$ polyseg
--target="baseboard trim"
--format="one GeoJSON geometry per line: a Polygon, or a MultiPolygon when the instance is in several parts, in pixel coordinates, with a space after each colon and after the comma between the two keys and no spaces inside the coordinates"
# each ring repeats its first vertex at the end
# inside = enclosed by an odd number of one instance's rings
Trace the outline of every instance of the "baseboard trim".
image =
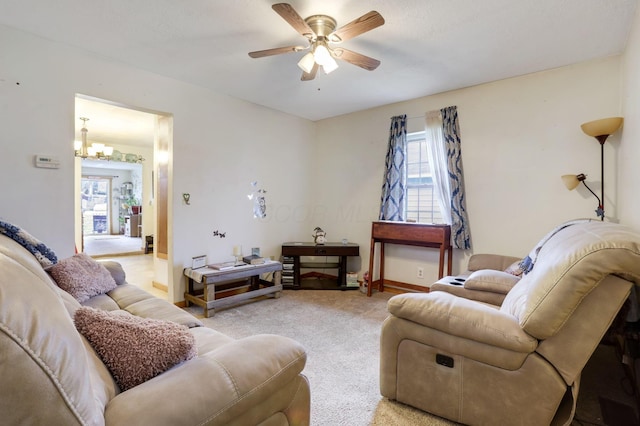
{"type": "Polygon", "coordinates": [[[168,293],[168,285],[164,284],[154,281],[152,281],[152,287],[154,288],[168,293]]]}
{"type": "MultiPolygon", "coordinates": [[[[416,292],[427,293],[430,291],[429,287],[412,284],[385,279],[384,278],[383,285],[383,292],[398,293],[416,292]]],[[[373,281],[373,289],[380,288],[380,280],[373,281]]]]}
{"type": "Polygon", "coordinates": [[[95,259],[110,257],[121,257],[126,256],[141,255],[145,254],[143,250],[139,250],[141,251],[125,252],[109,254],[103,254],[91,255],[89,256],[95,259]]]}

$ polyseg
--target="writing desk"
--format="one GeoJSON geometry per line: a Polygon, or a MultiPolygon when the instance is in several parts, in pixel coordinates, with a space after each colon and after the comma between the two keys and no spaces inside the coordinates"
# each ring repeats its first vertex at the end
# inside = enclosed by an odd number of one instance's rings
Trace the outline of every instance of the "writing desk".
{"type": "MultiPolygon", "coordinates": [[[[370,282],[367,291],[367,295],[371,296],[372,290],[375,247],[376,242],[380,243],[380,268],[378,286],[378,291],[384,291],[384,247],[385,243],[435,248],[440,249],[439,266],[439,279],[443,277],[445,252],[448,252],[448,275],[451,275],[452,263],[452,247],[450,243],[450,225],[430,224],[415,223],[391,221],[374,221],[372,225],[369,270],[370,282]]],[[[394,283],[399,286],[403,283],[394,283]]]]}

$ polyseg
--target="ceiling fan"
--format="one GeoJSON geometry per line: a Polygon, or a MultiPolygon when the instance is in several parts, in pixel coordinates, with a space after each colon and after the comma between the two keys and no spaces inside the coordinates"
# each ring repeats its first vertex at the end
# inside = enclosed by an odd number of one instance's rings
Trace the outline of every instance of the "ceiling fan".
{"type": "Polygon", "coordinates": [[[292,26],[298,33],[307,38],[308,46],[290,46],[250,52],[249,56],[253,58],[260,58],[268,56],[301,51],[310,49],[297,64],[303,71],[301,81],[308,81],[315,78],[318,69],[321,65],[326,75],[339,67],[335,59],[340,59],[370,71],[375,70],[381,62],[359,53],[342,48],[339,44],[380,26],[385,22],[382,16],[377,11],[371,11],[336,30],[337,23],[332,17],[324,15],[313,15],[303,19],[288,3],[279,3],[272,5],[273,10],[292,26]]]}

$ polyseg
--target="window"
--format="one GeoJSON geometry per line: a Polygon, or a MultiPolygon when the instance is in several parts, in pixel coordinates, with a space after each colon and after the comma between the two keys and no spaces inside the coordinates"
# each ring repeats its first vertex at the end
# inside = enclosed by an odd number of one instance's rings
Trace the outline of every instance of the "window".
{"type": "Polygon", "coordinates": [[[406,160],[407,174],[406,172],[407,180],[405,202],[406,219],[424,223],[444,223],[438,202],[437,193],[434,188],[427,152],[427,143],[425,132],[416,132],[407,134],[407,156],[406,160]]]}

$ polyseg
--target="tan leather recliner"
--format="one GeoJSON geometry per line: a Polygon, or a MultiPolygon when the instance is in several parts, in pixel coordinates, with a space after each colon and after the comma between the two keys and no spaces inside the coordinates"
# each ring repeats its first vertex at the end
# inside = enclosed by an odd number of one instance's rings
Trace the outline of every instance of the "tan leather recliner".
{"type": "Polygon", "coordinates": [[[559,230],[541,246],[532,268],[511,290],[499,308],[441,291],[397,295],[388,301],[389,316],[383,324],[381,338],[380,389],[383,396],[461,423],[475,425],[532,425],[569,424],[574,414],[581,371],[630,293],[633,282],[640,282],[640,234],[620,224],[593,222],[576,224],[559,230]]]}
{"type": "Polygon", "coordinates": [[[456,276],[446,276],[437,281],[430,286],[430,291],[444,291],[465,298],[500,306],[509,292],[521,277],[507,271],[514,268],[522,259],[516,257],[493,254],[477,254],[470,257],[466,271],[456,276]]]}

